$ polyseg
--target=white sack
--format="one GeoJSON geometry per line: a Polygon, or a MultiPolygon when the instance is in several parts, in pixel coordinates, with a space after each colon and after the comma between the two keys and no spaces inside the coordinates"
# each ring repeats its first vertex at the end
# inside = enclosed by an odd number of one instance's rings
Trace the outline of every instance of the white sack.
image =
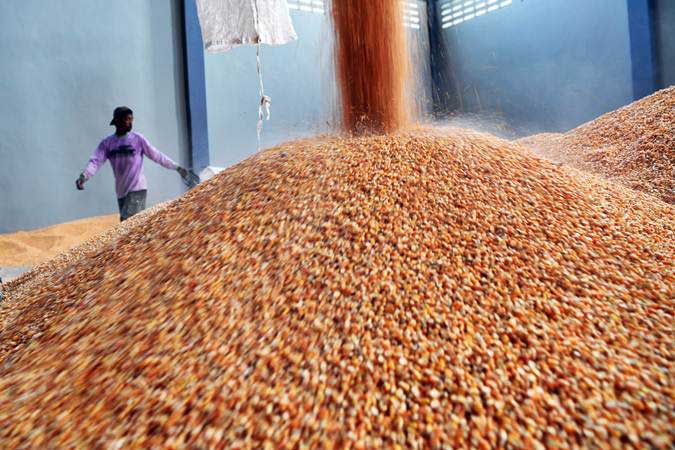
{"type": "Polygon", "coordinates": [[[261,43],[275,45],[285,44],[297,39],[291,20],[286,0],[196,0],[205,49],[211,53],[224,52],[240,45],[261,43]]]}
{"type": "Polygon", "coordinates": [[[202,170],[199,174],[200,181],[205,181],[213,177],[224,170],[226,169],[222,167],[212,166],[208,166],[202,170]]]}

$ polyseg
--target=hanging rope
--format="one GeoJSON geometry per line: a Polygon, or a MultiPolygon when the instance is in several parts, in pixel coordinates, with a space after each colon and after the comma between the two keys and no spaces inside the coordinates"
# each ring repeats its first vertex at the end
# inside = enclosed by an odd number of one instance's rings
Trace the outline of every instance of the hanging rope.
{"type": "Polygon", "coordinates": [[[261,47],[259,31],[259,21],[257,1],[253,0],[252,4],[254,11],[254,24],[257,34],[256,39],[257,41],[256,48],[257,71],[259,82],[259,90],[260,100],[258,108],[257,139],[257,148],[259,152],[261,149],[261,135],[263,128],[263,119],[270,120],[270,114],[271,98],[264,93],[264,87],[262,71],[261,54],[261,47]]]}
{"type": "Polygon", "coordinates": [[[259,152],[261,145],[261,134],[263,127],[263,118],[270,121],[270,114],[271,98],[264,94],[264,87],[262,73],[262,69],[260,57],[260,45],[258,42],[257,47],[257,68],[259,80],[259,89],[260,97],[258,120],[257,128],[258,150],[259,152]]]}

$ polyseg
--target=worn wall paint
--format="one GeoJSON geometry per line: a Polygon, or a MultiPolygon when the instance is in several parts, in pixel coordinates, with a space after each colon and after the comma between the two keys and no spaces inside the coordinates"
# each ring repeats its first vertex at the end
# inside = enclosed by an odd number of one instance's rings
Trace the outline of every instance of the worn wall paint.
{"type": "Polygon", "coordinates": [[[502,9],[443,30],[450,78],[457,81],[447,108],[486,114],[500,114],[520,135],[546,131],[565,131],[632,101],[631,55],[626,3],[614,0],[522,0],[502,9]]]}
{"type": "MultiPolygon", "coordinates": [[[[187,164],[188,150],[185,114],[180,12],[180,0],[164,1],[128,0],[121,2],[104,2],[85,0],[7,0],[0,2],[0,58],[3,68],[0,72],[0,166],[0,232],[35,228],[84,217],[117,212],[112,172],[108,163],[86,185],[86,191],[77,191],[73,183],[100,140],[115,130],[108,125],[115,105],[126,104],[135,111],[135,129],[143,134],[159,149],[180,163],[187,164]]],[[[145,171],[149,185],[149,205],[180,195],[184,190],[178,175],[146,160],[145,171]]]]}

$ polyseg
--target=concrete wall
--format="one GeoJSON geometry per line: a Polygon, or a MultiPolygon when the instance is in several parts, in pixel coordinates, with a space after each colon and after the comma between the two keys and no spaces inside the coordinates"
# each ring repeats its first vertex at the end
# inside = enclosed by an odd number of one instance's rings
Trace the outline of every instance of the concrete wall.
{"type": "Polygon", "coordinates": [[[659,75],[660,87],[664,88],[675,84],[675,0],[656,0],[655,15],[657,58],[660,70],[659,75]]]}
{"type": "Polygon", "coordinates": [[[506,7],[443,30],[443,44],[447,53],[451,94],[446,108],[485,114],[500,114],[519,135],[548,131],[565,131],[632,101],[631,55],[626,2],[614,0],[519,0],[506,7]]]}
{"type": "MultiPolygon", "coordinates": [[[[115,131],[108,124],[115,106],[126,104],[135,111],[135,129],[143,134],[159,149],[180,163],[187,164],[188,150],[185,116],[180,9],[179,0],[164,1],[130,0],[107,2],[84,0],[5,0],[0,2],[0,57],[3,69],[0,73],[0,190],[0,233],[21,229],[30,229],[79,218],[117,212],[112,172],[108,163],[86,185],[86,191],[75,191],[74,182],[101,138],[115,131]]],[[[145,173],[148,179],[150,204],[180,195],[183,189],[179,176],[146,160],[145,173]]]]}
{"type": "MultiPolygon", "coordinates": [[[[336,92],[332,49],[333,43],[333,32],[327,15],[301,11],[291,11],[293,23],[299,37],[298,41],[279,47],[262,46],[263,74],[266,94],[272,98],[271,120],[264,122],[261,143],[262,148],[302,137],[332,131],[336,122],[336,92]]],[[[240,47],[226,53],[205,55],[206,89],[207,93],[209,140],[211,164],[217,166],[228,166],[242,160],[256,152],[257,144],[256,128],[258,119],[258,83],[255,47],[240,47]]],[[[422,23],[419,30],[408,29],[410,47],[416,76],[413,95],[417,100],[422,111],[427,112],[431,107],[431,82],[429,64],[429,42],[426,24],[426,4],[422,0],[418,4],[422,23]]]]}

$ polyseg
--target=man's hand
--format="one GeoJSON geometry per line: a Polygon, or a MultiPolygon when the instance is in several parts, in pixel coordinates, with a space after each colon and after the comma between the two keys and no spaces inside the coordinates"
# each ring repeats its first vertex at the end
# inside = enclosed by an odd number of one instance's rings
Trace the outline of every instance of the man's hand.
{"type": "Polygon", "coordinates": [[[80,174],[80,175],[76,181],[75,183],[78,190],[84,190],[84,184],[86,181],[87,180],[84,174],[80,174]]]}
{"type": "Polygon", "coordinates": [[[195,187],[200,182],[200,178],[190,170],[179,166],[176,169],[180,175],[184,184],[190,189],[195,187]]]}
{"type": "Polygon", "coordinates": [[[188,170],[180,166],[177,166],[176,170],[180,175],[184,179],[188,177],[188,170]]]}

